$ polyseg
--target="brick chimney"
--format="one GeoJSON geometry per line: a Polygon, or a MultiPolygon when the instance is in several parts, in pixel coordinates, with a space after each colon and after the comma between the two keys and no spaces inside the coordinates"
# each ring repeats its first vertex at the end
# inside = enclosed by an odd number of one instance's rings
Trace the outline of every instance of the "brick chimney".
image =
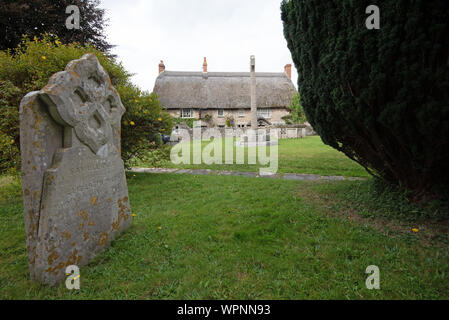
{"type": "Polygon", "coordinates": [[[286,66],[285,64],[284,70],[289,79],[291,79],[292,75],[291,77],[291,70],[292,66],[291,64],[287,64],[286,66]]]}
{"type": "Polygon", "coordinates": [[[203,68],[203,72],[205,73],[209,72],[207,70],[207,64],[206,57],[204,57],[203,68]]]}
{"type": "Polygon", "coordinates": [[[165,72],[165,66],[162,60],[161,59],[159,66],[159,74],[163,72],[164,70],[165,72]]]}

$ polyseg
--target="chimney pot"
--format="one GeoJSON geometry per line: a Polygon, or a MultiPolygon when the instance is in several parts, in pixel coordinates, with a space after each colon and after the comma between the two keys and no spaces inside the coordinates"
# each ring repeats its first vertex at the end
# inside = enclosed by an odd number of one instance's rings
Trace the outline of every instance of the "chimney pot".
{"type": "Polygon", "coordinates": [[[164,70],[165,72],[165,66],[162,60],[161,59],[159,66],[158,65],[159,69],[159,74],[163,72],[164,70]]]}
{"type": "Polygon", "coordinates": [[[207,70],[207,62],[206,57],[204,57],[203,68],[203,72],[205,73],[209,72],[207,70]]]}
{"type": "Polygon", "coordinates": [[[290,64],[286,64],[284,68],[284,70],[289,79],[293,78],[292,77],[291,73],[292,65],[290,64]]]}

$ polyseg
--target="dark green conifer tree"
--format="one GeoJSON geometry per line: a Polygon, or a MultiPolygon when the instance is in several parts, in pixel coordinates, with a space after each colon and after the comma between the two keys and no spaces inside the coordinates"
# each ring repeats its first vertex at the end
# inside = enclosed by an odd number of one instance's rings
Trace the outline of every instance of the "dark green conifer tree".
{"type": "Polygon", "coordinates": [[[362,165],[371,173],[391,183],[414,190],[417,200],[438,190],[447,190],[449,185],[449,1],[445,0],[332,0],[321,1],[299,0],[284,0],[281,5],[284,34],[299,74],[298,84],[302,105],[309,121],[325,143],[339,150],[362,165]],[[377,5],[380,10],[380,29],[369,30],[365,23],[370,14],[365,13],[368,5],[377,5]]]}

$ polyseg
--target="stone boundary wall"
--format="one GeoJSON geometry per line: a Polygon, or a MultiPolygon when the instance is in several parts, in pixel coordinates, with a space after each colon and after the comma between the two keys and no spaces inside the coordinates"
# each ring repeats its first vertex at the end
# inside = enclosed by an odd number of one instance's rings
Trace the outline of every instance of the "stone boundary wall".
{"type": "MultiPolygon", "coordinates": [[[[266,129],[268,134],[276,130],[278,139],[289,139],[304,138],[311,135],[317,135],[313,129],[310,125],[283,125],[281,126],[273,126],[259,129],[266,129]]],[[[178,125],[178,129],[174,129],[172,133],[172,141],[177,140],[176,137],[180,135],[178,130],[181,129],[188,130],[190,137],[193,137],[193,129],[187,126],[183,125],[178,125]]],[[[218,130],[223,137],[230,137],[227,131],[233,128],[226,128],[214,127],[215,130],[218,130]]],[[[250,128],[234,128],[234,133],[241,132],[244,136],[250,128]]],[[[206,127],[201,127],[201,134],[203,135],[207,129],[211,129],[206,127]]]]}

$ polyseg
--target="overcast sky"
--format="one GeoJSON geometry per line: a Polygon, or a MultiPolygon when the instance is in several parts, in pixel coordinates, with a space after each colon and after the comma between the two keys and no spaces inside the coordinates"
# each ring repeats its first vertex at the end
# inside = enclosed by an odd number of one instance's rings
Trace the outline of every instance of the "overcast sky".
{"type": "MultiPolygon", "coordinates": [[[[280,10],[281,0],[112,0],[101,0],[101,7],[106,9],[106,16],[110,21],[106,31],[109,42],[117,46],[113,51],[129,72],[136,73],[132,81],[144,90],[152,91],[158,72],[158,63],[163,60],[168,71],[202,71],[203,57],[207,57],[208,71],[249,71],[249,58],[253,53],[256,57],[256,72],[283,72],[285,64],[292,63],[291,55],[284,38],[280,10]]],[[[293,83],[297,86],[297,73],[293,65],[292,70],[293,83]]]]}

